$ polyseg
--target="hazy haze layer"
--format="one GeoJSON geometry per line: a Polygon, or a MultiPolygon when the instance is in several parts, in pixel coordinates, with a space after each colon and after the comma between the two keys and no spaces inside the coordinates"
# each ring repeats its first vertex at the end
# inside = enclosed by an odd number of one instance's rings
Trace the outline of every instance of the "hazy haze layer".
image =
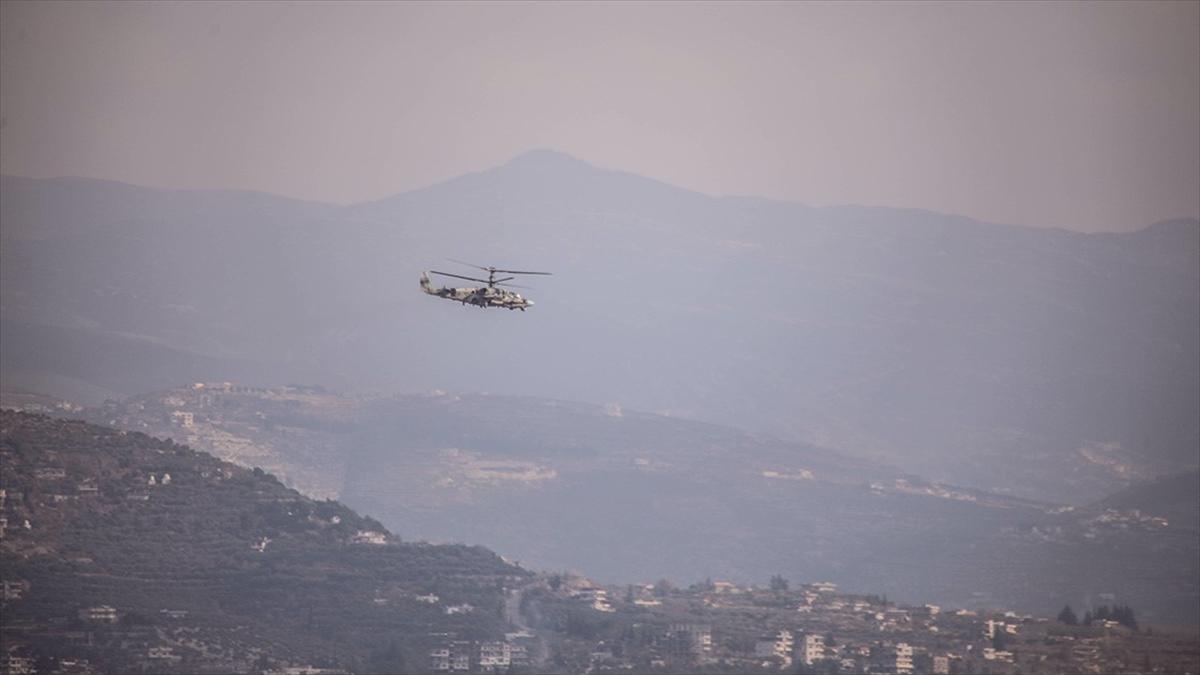
{"type": "Polygon", "coordinates": [[[84,401],[214,379],[262,383],[313,382],[348,390],[498,392],[607,403],[765,431],[875,457],[938,480],[1054,500],[1095,500],[1136,479],[1196,466],[1200,430],[1200,222],[1169,220],[1130,234],[1089,234],[988,224],[929,212],[857,207],[817,208],[746,198],[717,199],[547,151],[527,153],[502,166],[375,202],[340,208],[251,193],[162,191],[97,181],[4,178],[0,185],[1,360],[7,385],[84,401]],[[420,269],[455,267],[451,257],[512,268],[550,270],[556,276],[532,278],[534,309],[525,313],[464,307],[424,295],[416,287],[420,269]]]}

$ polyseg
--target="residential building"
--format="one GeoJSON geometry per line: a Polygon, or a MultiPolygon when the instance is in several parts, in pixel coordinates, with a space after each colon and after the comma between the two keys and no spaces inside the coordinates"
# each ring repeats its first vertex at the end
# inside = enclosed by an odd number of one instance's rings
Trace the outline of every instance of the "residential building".
{"type": "Polygon", "coordinates": [[[360,544],[383,545],[387,543],[387,536],[385,533],[373,531],[363,531],[359,530],[353,537],[352,542],[360,544]]]}
{"type": "Polygon", "coordinates": [[[148,648],[147,656],[149,659],[164,660],[179,660],[182,658],[173,654],[173,647],[169,646],[156,646],[148,648]]]}
{"type": "Polygon", "coordinates": [[[913,649],[911,645],[902,642],[895,645],[895,669],[898,674],[913,673],[913,649]]]}
{"type": "Polygon", "coordinates": [[[80,609],[78,618],[89,621],[115,623],[118,619],[117,610],[110,606],[103,605],[80,609]]]}
{"type": "Polygon", "coordinates": [[[450,670],[450,659],[451,655],[449,647],[440,647],[429,652],[430,662],[430,670],[436,672],[444,672],[450,670]]]}
{"type": "Polygon", "coordinates": [[[803,663],[807,665],[811,665],[823,659],[825,655],[825,644],[823,636],[815,634],[806,634],[800,650],[800,657],[803,663]]]}
{"type": "Polygon", "coordinates": [[[176,411],[172,412],[173,421],[180,427],[188,429],[192,429],[195,427],[194,420],[194,413],[183,411],[176,411]]]}
{"type": "Polygon", "coordinates": [[[794,636],[790,631],[781,630],[776,635],[761,637],[755,642],[755,657],[776,658],[781,662],[781,667],[789,667],[792,662],[792,655],[794,648],[794,636]]]}
{"type": "Polygon", "coordinates": [[[737,592],[738,588],[734,583],[726,581],[715,581],[712,583],[714,592],[719,593],[728,593],[737,592]]]}
{"type": "Polygon", "coordinates": [[[504,641],[488,641],[480,644],[479,649],[479,668],[485,670],[490,670],[507,669],[511,664],[511,648],[510,644],[504,641]]]}
{"type": "Polygon", "coordinates": [[[711,626],[698,624],[676,623],[669,626],[669,640],[673,652],[691,655],[698,658],[702,658],[710,656],[712,652],[712,639],[711,626]]]}

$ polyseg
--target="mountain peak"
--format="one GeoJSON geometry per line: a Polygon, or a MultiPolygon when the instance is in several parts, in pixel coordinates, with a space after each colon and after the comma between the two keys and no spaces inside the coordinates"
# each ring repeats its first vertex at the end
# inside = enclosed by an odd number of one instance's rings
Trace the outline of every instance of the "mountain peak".
{"type": "Polygon", "coordinates": [[[596,168],[592,165],[567,153],[547,148],[537,148],[520,153],[503,165],[509,167],[563,168],[567,167],[586,168],[596,168]]]}

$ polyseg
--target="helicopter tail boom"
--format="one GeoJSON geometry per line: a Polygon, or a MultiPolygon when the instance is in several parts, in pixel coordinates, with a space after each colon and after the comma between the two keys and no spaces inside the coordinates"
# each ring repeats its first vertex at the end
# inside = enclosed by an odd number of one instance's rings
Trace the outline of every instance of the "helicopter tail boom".
{"type": "Polygon", "coordinates": [[[427,272],[422,272],[420,279],[420,287],[426,294],[437,295],[437,292],[433,285],[427,272]]]}

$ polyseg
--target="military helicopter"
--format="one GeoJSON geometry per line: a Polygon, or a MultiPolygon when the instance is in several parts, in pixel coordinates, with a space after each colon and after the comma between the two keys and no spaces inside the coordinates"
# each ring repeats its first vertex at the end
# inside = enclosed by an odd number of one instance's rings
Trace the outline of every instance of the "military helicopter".
{"type": "Polygon", "coordinates": [[[497,279],[496,274],[517,275],[552,275],[547,272],[521,271],[500,269],[490,266],[486,267],[451,259],[451,261],[488,272],[488,279],[484,279],[431,270],[421,273],[420,286],[425,293],[450,300],[457,301],[464,305],[470,304],[483,308],[491,307],[506,308],[510,310],[518,309],[523,311],[535,303],[514,292],[501,287],[525,288],[520,286],[504,283],[516,277],[508,276],[497,279]],[[435,287],[428,274],[433,274],[488,284],[483,287],[435,287]]]}

